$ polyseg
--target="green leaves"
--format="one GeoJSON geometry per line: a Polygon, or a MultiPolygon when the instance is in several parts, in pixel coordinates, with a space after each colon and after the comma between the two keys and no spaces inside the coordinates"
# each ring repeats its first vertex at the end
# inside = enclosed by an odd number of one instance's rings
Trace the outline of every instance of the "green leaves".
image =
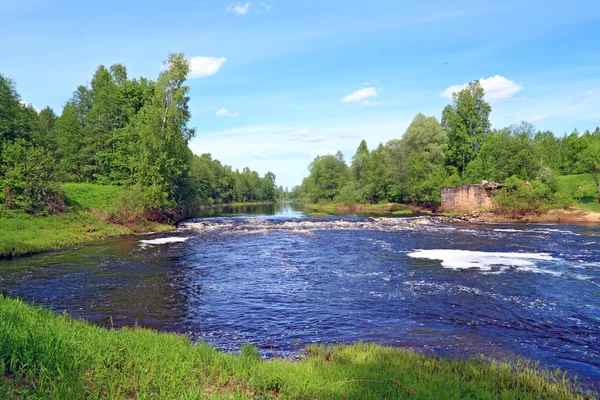
{"type": "Polygon", "coordinates": [[[467,165],[474,158],[482,143],[484,137],[489,131],[491,126],[489,120],[489,115],[491,111],[491,107],[484,99],[484,91],[477,80],[469,84],[466,88],[453,95],[453,104],[447,106],[442,113],[442,125],[448,134],[449,144],[447,155],[447,164],[457,168],[461,174],[465,171],[467,165]]]}

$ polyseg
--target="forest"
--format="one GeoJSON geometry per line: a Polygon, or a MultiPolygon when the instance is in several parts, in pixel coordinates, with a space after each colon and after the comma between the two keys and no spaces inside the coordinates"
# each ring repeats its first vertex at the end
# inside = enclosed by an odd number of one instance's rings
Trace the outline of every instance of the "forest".
{"type": "Polygon", "coordinates": [[[370,150],[363,139],[348,166],[342,153],[316,157],[309,167],[310,174],[296,191],[299,196],[311,202],[336,201],[346,204],[392,202],[436,208],[440,203],[440,187],[480,183],[484,180],[506,184],[496,199],[501,206],[526,210],[534,209],[544,204],[572,205],[578,194],[559,189],[557,182],[559,176],[578,174],[591,174],[600,199],[600,128],[580,134],[576,129],[571,134],[560,137],[549,131],[536,131],[533,125],[526,122],[500,129],[492,129],[489,118],[492,106],[484,100],[484,91],[477,80],[461,91],[453,94],[453,102],[444,108],[440,123],[436,118],[417,114],[401,139],[395,139],[370,150]]]}
{"type": "Polygon", "coordinates": [[[194,155],[188,146],[196,131],[188,126],[191,115],[189,108],[189,87],[184,84],[189,71],[188,60],[180,53],[170,55],[156,81],[145,78],[129,78],[125,65],[99,66],[89,84],[77,87],[72,96],[65,104],[60,117],[48,107],[39,112],[21,99],[12,80],[0,73],[0,211],[19,210],[36,215],[49,215],[59,213],[67,209],[60,184],[72,182],[123,186],[126,190],[127,204],[135,204],[146,210],[153,210],[156,216],[174,209],[184,210],[202,204],[261,201],[274,201],[281,190],[275,186],[275,175],[269,172],[262,177],[255,171],[245,168],[240,172],[211,158],[210,154],[194,155]]]}
{"type": "Polygon", "coordinates": [[[274,201],[279,198],[301,198],[311,202],[335,201],[347,204],[395,202],[436,209],[440,204],[440,187],[481,182],[485,180],[505,183],[497,202],[508,207],[529,208],[549,203],[570,206],[578,194],[559,189],[556,177],[577,174],[591,174],[600,199],[600,128],[580,134],[577,130],[560,137],[549,131],[538,131],[527,122],[500,129],[492,129],[490,121],[491,106],[485,100],[483,89],[477,80],[453,95],[453,101],[443,109],[440,123],[436,118],[418,114],[400,139],[395,139],[370,150],[364,139],[348,164],[341,153],[316,157],[309,166],[310,175],[290,193],[275,185],[275,174],[270,172],[262,176],[246,167],[241,172],[214,159],[208,154],[194,155],[188,146],[196,131],[188,126],[191,115],[189,108],[189,87],[184,84],[190,67],[184,54],[170,54],[156,82],[145,78],[129,78],[125,65],[99,66],[89,84],[79,86],[65,104],[60,117],[48,107],[39,112],[20,98],[14,82],[0,73],[0,210],[22,210],[37,215],[52,215],[66,210],[61,184],[72,182],[126,187],[124,205],[133,205],[160,218],[165,211],[190,209],[202,204],[263,201],[274,201]]]}

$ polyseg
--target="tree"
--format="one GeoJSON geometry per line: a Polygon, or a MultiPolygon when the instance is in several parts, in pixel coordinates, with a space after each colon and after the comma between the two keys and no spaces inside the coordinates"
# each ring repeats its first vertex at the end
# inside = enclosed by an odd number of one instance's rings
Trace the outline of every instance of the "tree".
{"type": "Polygon", "coordinates": [[[344,160],[342,153],[338,151],[336,155],[317,156],[311,163],[309,167],[310,175],[303,180],[302,189],[303,193],[310,199],[315,202],[320,199],[329,200],[333,200],[337,195],[342,187],[348,182],[349,174],[348,167],[344,160]]]}
{"type": "Polygon", "coordinates": [[[444,158],[445,153],[448,147],[448,136],[440,124],[435,117],[427,117],[420,113],[416,115],[403,137],[403,141],[407,151],[412,152],[426,152],[431,163],[440,163],[444,158]]]}
{"type": "Polygon", "coordinates": [[[42,214],[53,214],[66,209],[60,188],[54,181],[54,160],[50,153],[39,147],[35,146],[20,138],[5,146],[1,171],[2,175],[3,201],[5,207],[9,209],[22,209],[29,213],[42,214]]]}
{"type": "Polygon", "coordinates": [[[150,196],[153,206],[159,209],[170,207],[182,200],[179,195],[186,184],[185,180],[192,154],[188,147],[188,142],[195,134],[195,130],[186,126],[191,116],[189,109],[189,86],[183,85],[189,72],[189,64],[183,53],[175,53],[170,55],[155,85],[153,98],[149,103],[145,104],[136,116],[133,126],[133,133],[139,136],[136,154],[137,162],[135,180],[151,192],[150,196]]]}
{"type": "Polygon", "coordinates": [[[579,136],[579,133],[576,128],[570,135],[566,135],[561,138],[560,155],[561,153],[561,173],[565,175],[578,174],[584,172],[580,165],[580,160],[582,153],[586,147],[586,142],[583,138],[579,136]]]}
{"type": "Polygon", "coordinates": [[[22,103],[19,95],[16,90],[14,82],[0,74],[0,144],[13,141],[18,138],[23,138],[29,140],[32,128],[37,118],[37,114],[33,108],[22,103]]]}
{"type": "Polygon", "coordinates": [[[584,150],[581,156],[581,163],[586,172],[590,173],[595,183],[596,187],[598,191],[598,200],[600,204],[600,139],[596,139],[584,150]]]}
{"type": "Polygon", "coordinates": [[[464,172],[469,162],[475,158],[476,154],[480,147],[485,136],[490,129],[489,115],[491,111],[491,107],[484,99],[484,91],[477,80],[468,84],[466,88],[457,93],[453,93],[453,103],[445,107],[442,116],[442,125],[448,134],[449,144],[447,155],[447,164],[458,169],[460,175],[464,172]]]}
{"type": "Polygon", "coordinates": [[[534,128],[531,124],[523,122],[519,125],[513,125],[504,129],[491,131],[485,138],[474,160],[469,163],[464,175],[468,182],[477,183],[486,180],[502,182],[512,176],[526,180],[537,178],[541,167],[534,152],[533,143],[534,128]]]}
{"type": "Polygon", "coordinates": [[[362,175],[363,169],[369,157],[369,152],[366,141],[362,140],[359,146],[355,155],[353,156],[351,166],[352,176],[359,184],[362,188],[363,183],[363,179],[362,175]]]}

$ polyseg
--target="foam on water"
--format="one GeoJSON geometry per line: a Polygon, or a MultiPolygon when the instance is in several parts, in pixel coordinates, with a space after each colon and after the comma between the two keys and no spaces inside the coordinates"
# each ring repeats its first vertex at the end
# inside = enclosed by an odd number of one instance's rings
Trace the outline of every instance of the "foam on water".
{"type": "Polygon", "coordinates": [[[517,270],[540,273],[548,273],[554,275],[560,275],[560,272],[544,270],[536,267],[535,261],[553,261],[558,260],[547,253],[528,253],[488,252],[461,250],[444,249],[439,249],[435,250],[416,250],[407,254],[409,257],[422,259],[439,260],[443,267],[453,269],[467,269],[476,268],[482,271],[492,271],[492,267],[499,267],[500,270],[504,270],[509,267],[516,267],[517,270]]]}
{"type": "Polygon", "coordinates": [[[496,232],[519,233],[524,233],[547,234],[551,234],[555,233],[580,236],[580,234],[571,231],[558,229],[546,228],[523,229],[505,228],[497,228],[492,230],[496,232]]]}
{"type": "Polygon", "coordinates": [[[180,230],[193,230],[201,234],[213,233],[224,234],[263,234],[275,231],[284,231],[293,233],[310,234],[317,231],[329,231],[333,230],[344,231],[362,231],[366,230],[391,232],[404,231],[429,231],[433,230],[438,231],[456,230],[457,228],[425,217],[401,218],[380,217],[354,220],[350,219],[320,220],[293,219],[282,223],[274,220],[264,219],[241,219],[233,221],[213,221],[209,220],[189,221],[180,225],[180,230]]]}
{"type": "Polygon", "coordinates": [[[187,241],[190,237],[168,237],[164,238],[161,238],[145,240],[140,240],[139,243],[143,246],[141,247],[158,245],[170,243],[178,243],[187,241]]]}

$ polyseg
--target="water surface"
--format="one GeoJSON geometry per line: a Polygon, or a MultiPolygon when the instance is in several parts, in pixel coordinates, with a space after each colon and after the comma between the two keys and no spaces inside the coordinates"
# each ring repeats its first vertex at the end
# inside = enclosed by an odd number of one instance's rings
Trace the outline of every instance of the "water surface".
{"type": "Polygon", "coordinates": [[[443,223],[431,217],[387,218],[356,216],[306,217],[294,203],[214,211],[211,217],[198,218],[183,225],[177,232],[109,240],[78,248],[0,262],[0,291],[107,326],[139,325],[165,331],[179,332],[227,351],[238,351],[242,343],[255,343],[264,355],[293,355],[306,344],[369,341],[444,355],[481,354],[503,358],[523,356],[563,369],[588,384],[600,382],[600,227],[591,227],[526,224],[518,225],[443,223]]]}

